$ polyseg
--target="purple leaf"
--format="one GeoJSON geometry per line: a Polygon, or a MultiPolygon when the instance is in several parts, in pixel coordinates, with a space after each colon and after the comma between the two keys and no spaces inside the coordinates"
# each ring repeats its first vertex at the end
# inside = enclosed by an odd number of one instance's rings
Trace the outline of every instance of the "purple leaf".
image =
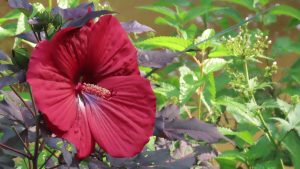
{"type": "MultiPolygon", "coordinates": [[[[23,39],[30,42],[34,43],[38,43],[37,39],[35,37],[33,32],[31,31],[29,32],[20,34],[15,37],[17,37],[21,39],[23,39]]],[[[44,32],[41,32],[41,38],[42,40],[46,39],[45,34],[44,32]]]]}
{"type": "Polygon", "coordinates": [[[140,24],[139,22],[134,20],[135,21],[123,22],[121,24],[124,30],[128,33],[136,33],[138,34],[146,32],[155,32],[155,30],[150,27],[149,27],[145,25],[140,24]]]}
{"type": "Polygon", "coordinates": [[[29,4],[28,0],[8,0],[8,4],[11,8],[24,9],[31,13],[33,10],[33,8],[31,4],[29,4]]]}
{"type": "MultiPolygon", "coordinates": [[[[33,116],[29,110],[25,106],[22,102],[16,95],[14,92],[4,92],[3,90],[2,94],[4,95],[4,99],[0,104],[0,109],[3,111],[1,112],[6,114],[6,118],[8,118],[11,120],[16,121],[23,125],[27,127],[30,127],[34,125],[35,124],[35,120],[33,116]]],[[[30,107],[32,106],[28,103],[26,104],[30,105],[30,107]]]]}
{"type": "Polygon", "coordinates": [[[26,78],[25,76],[25,72],[22,70],[18,72],[13,75],[1,77],[0,80],[0,89],[1,89],[6,86],[14,84],[20,82],[20,83],[25,82],[26,78]]]}
{"type": "Polygon", "coordinates": [[[193,119],[184,120],[178,119],[171,122],[165,124],[165,126],[164,133],[170,138],[180,139],[184,139],[184,134],[186,134],[193,138],[193,139],[200,140],[210,143],[214,143],[219,141],[220,139],[224,139],[225,137],[220,134],[217,129],[214,125],[203,122],[195,118],[191,118],[193,119]]]}
{"type": "Polygon", "coordinates": [[[181,159],[176,160],[169,162],[164,165],[160,166],[161,168],[168,169],[189,169],[194,165],[195,161],[195,157],[192,155],[188,155],[190,156],[187,156],[181,159]]]}
{"type": "Polygon", "coordinates": [[[90,12],[83,16],[66,23],[66,26],[65,24],[64,28],[71,27],[81,27],[83,26],[88,22],[93,19],[97,17],[99,17],[103,15],[110,14],[114,13],[114,12],[106,10],[103,10],[99,11],[94,11],[90,12]]]}
{"type": "Polygon", "coordinates": [[[98,159],[93,159],[89,161],[88,166],[89,169],[112,169],[115,167],[110,167],[102,162],[103,161],[99,161],[98,159]]]}
{"type": "Polygon", "coordinates": [[[0,67],[0,71],[4,71],[9,70],[14,72],[18,70],[16,66],[11,64],[1,64],[0,67]]]}
{"type": "Polygon", "coordinates": [[[138,59],[139,65],[148,67],[159,68],[165,67],[168,64],[174,61],[174,59],[182,54],[178,52],[172,52],[168,50],[145,51],[139,50],[138,53],[138,59]]]}
{"type": "Polygon", "coordinates": [[[166,108],[162,109],[162,111],[158,113],[159,115],[156,120],[155,129],[154,135],[156,135],[160,137],[164,137],[168,139],[175,140],[183,140],[185,139],[185,135],[187,135],[191,137],[196,140],[199,140],[204,141],[208,143],[213,143],[217,142],[222,139],[229,141],[226,137],[220,134],[215,126],[211,124],[206,123],[195,118],[192,118],[187,120],[179,119],[178,114],[178,109],[175,109],[174,106],[167,106],[166,108]]]}
{"type": "Polygon", "coordinates": [[[73,8],[63,9],[59,7],[56,7],[52,9],[52,14],[60,14],[63,18],[65,20],[71,20],[76,19],[85,15],[88,13],[88,9],[90,8],[92,9],[94,8],[94,4],[92,3],[83,3],[78,6],[79,7],[73,8]]]}
{"type": "Polygon", "coordinates": [[[18,81],[15,77],[11,76],[4,76],[6,77],[1,77],[0,80],[0,88],[1,90],[4,86],[11,85],[18,82],[18,81]]]}

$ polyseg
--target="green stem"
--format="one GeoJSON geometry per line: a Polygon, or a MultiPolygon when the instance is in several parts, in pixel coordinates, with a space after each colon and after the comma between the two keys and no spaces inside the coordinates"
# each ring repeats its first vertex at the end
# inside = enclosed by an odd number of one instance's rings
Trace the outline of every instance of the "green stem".
{"type": "Polygon", "coordinates": [[[201,93],[199,93],[198,100],[198,119],[200,120],[201,119],[202,105],[201,93]]]}
{"type": "Polygon", "coordinates": [[[52,9],[52,0],[48,0],[48,3],[49,9],[52,9]]]}
{"type": "MultiPolygon", "coordinates": [[[[264,119],[260,110],[258,110],[257,114],[263,126],[263,130],[265,131],[268,138],[272,143],[273,145],[274,143],[275,148],[278,149],[278,147],[267,125],[267,124],[264,119]]],[[[250,88],[250,82],[248,66],[247,60],[245,60],[244,63],[245,74],[248,85],[248,88],[250,88]]],[[[253,93],[253,91],[250,91],[251,98],[257,106],[257,103],[253,93]]]]}

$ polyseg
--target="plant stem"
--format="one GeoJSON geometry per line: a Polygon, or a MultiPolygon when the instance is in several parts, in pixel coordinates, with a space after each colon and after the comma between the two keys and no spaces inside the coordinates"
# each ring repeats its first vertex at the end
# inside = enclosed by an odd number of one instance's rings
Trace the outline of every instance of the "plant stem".
{"type": "Polygon", "coordinates": [[[28,154],[28,157],[29,155],[31,159],[32,157],[32,155],[26,144],[17,131],[16,131],[15,127],[12,127],[13,130],[18,137],[19,139],[22,143],[24,147],[28,154]]]}
{"type": "Polygon", "coordinates": [[[48,5],[49,9],[52,9],[52,0],[48,0],[48,5]]]}
{"type": "Polygon", "coordinates": [[[12,85],[9,86],[11,89],[17,96],[22,102],[27,109],[29,110],[33,117],[35,117],[35,116],[33,112],[29,106],[25,101],[20,95],[14,88],[12,85]]]}
{"type": "MultiPolygon", "coordinates": [[[[275,140],[272,135],[267,124],[264,119],[260,110],[258,110],[257,114],[261,123],[262,123],[263,127],[263,129],[266,133],[266,135],[270,141],[271,141],[273,145],[274,143],[274,145],[277,150],[278,147],[275,140]]],[[[245,60],[244,63],[245,74],[248,86],[249,90],[250,88],[250,82],[248,66],[247,60],[245,60]]],[[[255,92],[251,91],[250,92],[251,98],[257,106],[257,103],[253,93],[255,92]]]]}
{"type": "Polygon", "coordinates": [[[20,151],[8,146],[1,143],[0,144],[0,148],[1,148],[14,152],[23,156],[29,159],[31,158],[26,154],[20,151]]]}

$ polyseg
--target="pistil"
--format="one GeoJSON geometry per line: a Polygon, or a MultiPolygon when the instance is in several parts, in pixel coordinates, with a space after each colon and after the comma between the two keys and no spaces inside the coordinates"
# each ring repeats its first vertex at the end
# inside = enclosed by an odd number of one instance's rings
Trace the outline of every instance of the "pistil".
{"type": "Polygon", "coordinates": [[[86,83],[79,83],[76,88],[76,90],[80,92],[84,92],[95,95],[95,96],[100,97],[104,99],[109,100],[111,98],[112,94],[113,93],[109,90],[100,86],[92,84],[86,83]]]}

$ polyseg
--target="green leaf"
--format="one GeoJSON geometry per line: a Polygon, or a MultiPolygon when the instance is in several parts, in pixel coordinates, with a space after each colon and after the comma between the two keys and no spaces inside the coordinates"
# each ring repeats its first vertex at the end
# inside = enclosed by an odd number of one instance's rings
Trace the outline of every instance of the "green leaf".
{"type": "Polygon", "coordinates": [[[222,45],[217,45],[219,46],[215,46],[215,48],[210,52],[208,56],[211,57],[227,57],[232,55],[230,51],[222,45]]]}
{"type": "Polygon", "coordinates": [[[290,131],[283,141],[283,143],[284,147],[288,150],[291,156],[293,163],[295,169],[300,168],[300,146],[299,141],[300,143],[300,138],[295,131],[290,131]]]}
{"type": "Polygon", "coordinates": [[[14,64],[19,66],[22,69],[27,69],[29,61],[29,53],[27,49],[25,48],[17,48],[13,50],[14,55],[13,56],[12,60],[14,64]]]}
{"type": "Polygon", "coordinates": [[[227,61],[221,58],[209,58],[211,59],[207,59],[203,62],[204,68],[203,66],[203,71],[205,74],[209,74],[220,70],[227,64],[227,61]]]}
{"type": "Polygon", "coordinates": [[[6,14],[4,17],[0,18],[0,25],[7,21],[11,20],[18,19],[21,13],[20,11],[16,9],[17,10],[13,10],[6,14]]]}
{"type": "Polygon", "coordinates": [[[58,6],[65,9],[66,8],[73,8],[79,5],[80,0],[57,0],[57,2],[58,6]]]}
{"type": "Polygon", "coordinates": [[[299,104],[297,105],[296,105],[295,109],[288,114],[288,119],[291,125],[298,133],[299,137],[300,135],[300,117],[299,119],[300,115],[300,104],[299,104]]]}
{"type": "Polygon", "coordinates": [[[218,128],[220,132],[224,135],[231,136],[235,136],[241,139],[245,142],[249,144],[250,145],[254,144],[254,141],[250,132],[246,131],[242,131],[236,132],[231,130],[231,129],[219,127],[220,128],[218,128]]]}
{"type": "Polygon", "coordinates": [[[227,150],[229,151],[224,151],[222,154],[217,157],[216,158],[216,159],[219,164],[221,169],[232,169],[237,167],[235,166],[239,163],[237,162],[245,162],[246,160],[244,156],[241,152],[234,150],[227,150]]]}
{"type": "Polygon", "coordinates": [[[278,98],[277,99],[276,101],[280,109],[285,113],[289,112],[291,110],[292,106],[286,102],[278,98]]]}
{"type": "Polygon", "coordinates": [[[217,92],[216,90],[216,86],[214,74],[213,73],[209,73],[207,78],[208,82],[207,85],[208,83],[207,88],[208,89],[210,96],[210,100],[215,101],[217,92]]]}
{"type": "Polygon", "coordinates": [[[29,29],[28,25],[27,24],[27,17],[22,13],[19,18],[17,23],[17,27],[16,30],[15,35],[17,35],[22,33],[29,29]]]}
{"type": "Polygon", "coordinates": [[[267,161],[265,161],[261,163],[256,163],[254,167],[254,169],[284,169],[279,159],[275,159],[277,160],[267,161]]]}
{"type": "Polygon", "coordinates": [[[255,118],[254,114],[246,107],[246,105],[236,102],[233,98],[227,97],[224,97],[217,99],[216,104],[226,106],[226,111],[230,113],[231,113],[238,123],[247,123],[257,127],[260,126],[260,122],[259,120],[255,118]]]}
{"type": "Polygon", "coordinates": [[[147,10],[159,13],[164,15],[175,20],[176,18],[175,19],[176,14],[173,10],[167,7],[161,6],[141,6],[137,8],[147,10]]]}
{"type": "Polygon", "coordinates": [[[14,33],[16,28],[15,27],[5,28],[0,26],[0,39],[7,38],[5,37],[10,37],[16,35],[14,33]]]}
{"type": "Polygon", "coordinates": [[[277,6],[276,6],[270,10],[270,13],[276,15],[284,15],[292,17],[297,19],[300,20],[300,11],[297,9],[293,7],[286,5],[279,5],[277,6]]]}
{"type": "Polygon", "coordinates": [[[235,4],[240,5],[249,9],[251,10],[255,9],[253,7],[253,0],[219,0],[222,1],[229,2],[235,4]]]}
{"type": "Polygon", "coordinates": [[[209,45],[210,47],[211,41],[207,41],[205,40],[207,40],[213,37],[214,35],[215,37],[215,30],[213,29],[207,29],[203,31],[202,35],[195,40],[195,43],[199,43],[200,42],[205,41],[207,42],[205,42],[203,43],[198,46],[198,48],[202,49],[206,49],[209,45]]]}
{"type": "Polygon", "coordinates": [[[180,38],[175,37],[163,36],[159,36],[161,37],[156,37],[144,40],[135,44],[140,48],[145,47],[156,48],[160,48],[162,47],[167,48],[173,50],[179,51],[183,51],[185,49],[190,45],[193,43],[191,41],[180,38]]]}
{"type": "Polygon", "coordinates": [[[185,104],[192,96],[200,86],[201,85],[203,81],[202,79],[200,80],[192,70],[186,66],[183,66],[179,68],[180,76],[179,80],[180,84],[180,91],[179,100],[181,104],[185,104]]]}
{"type": "Polygon", "coordinates": [[[274,146],[267,137],[268,136],[261,136],[254,145],[252,145],[246,153],[245,155],[251,160],[255,161],[257,159],[262,159],[267,158],[270,154],[276,150],[274,146]]]}

